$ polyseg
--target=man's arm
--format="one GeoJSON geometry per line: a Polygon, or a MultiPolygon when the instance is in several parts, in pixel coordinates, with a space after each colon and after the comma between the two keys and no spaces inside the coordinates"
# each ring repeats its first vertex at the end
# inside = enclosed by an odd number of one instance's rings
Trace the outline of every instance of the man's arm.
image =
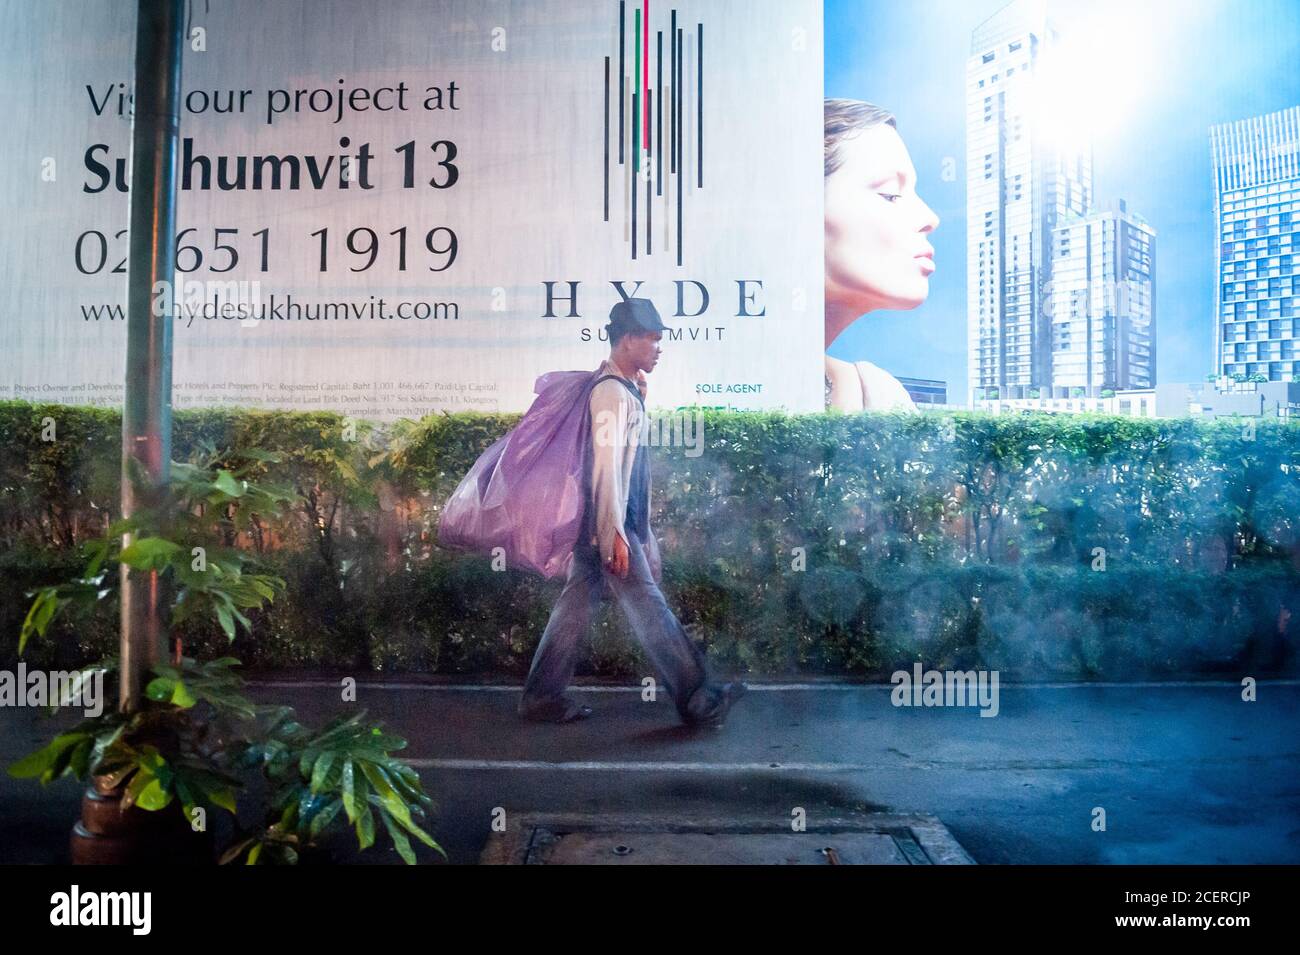
{"type": "Polygon", "coordinates": [[[627,538],[624,522],[627,507],[628,479],[625,473],[628,443],[627,434],[631,409],[627,406],[633,399],[624,386],[613,380],[607,380],[597,385],[592,391],[589,404],[592,430],[592,506],[594,510],[596,532],[602,563],[610,564],[615,552],[615,537],[620,538],[626,548],[627,538]]]}

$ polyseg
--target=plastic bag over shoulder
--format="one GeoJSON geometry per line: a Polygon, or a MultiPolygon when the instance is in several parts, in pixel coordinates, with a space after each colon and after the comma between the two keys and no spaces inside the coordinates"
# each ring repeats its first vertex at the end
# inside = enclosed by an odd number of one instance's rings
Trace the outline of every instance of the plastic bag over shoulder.
{"type": "Polygon", "coordinates": [[[509,568],[526,568],[549,578],[566,572],[579,536],[586,502],[585,455],[589,432],[588,400],[598,375],[590,371],[558,371],[540,375],[535,384],[536,399],[516,427],[488,448],[478,459],[446,503],[439,523],[438,538],[442,546],[486,554],[502,547],[509,568]]]}

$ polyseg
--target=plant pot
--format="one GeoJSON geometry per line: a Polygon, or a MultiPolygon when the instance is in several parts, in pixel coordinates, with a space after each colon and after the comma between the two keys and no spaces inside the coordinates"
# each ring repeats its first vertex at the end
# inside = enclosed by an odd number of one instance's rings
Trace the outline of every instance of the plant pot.
{"type": "Polygon", "coordinates": [[[194,832],[177,804],[158,811],[143,810],[134,806],[124,809],[121,804],[123,788],[107,786],[97,778],[83,795],[81,817],[72,830],[70,844],[72,863],[78,865],[124,864],[169,865],[211,864],[213,860],[213,842],[210,831],[194,832]]]}

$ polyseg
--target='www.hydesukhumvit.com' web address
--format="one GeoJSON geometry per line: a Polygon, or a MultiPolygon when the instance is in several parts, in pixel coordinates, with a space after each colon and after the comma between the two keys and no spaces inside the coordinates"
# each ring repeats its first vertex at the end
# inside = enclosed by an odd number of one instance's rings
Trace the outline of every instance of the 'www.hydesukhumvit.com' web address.
{"type": "MultiPolygon", "coordinates": [[[[302,301],[289,294],[279,295],[272,293],[263,301],[206,301],[198,303],[178,303],[174,310],[176,321],[189,328],[196,320],[233,322],[248,325],[269,321],[362,321],[381,320],[416,321],[459,320],[459,308],[456,302],[432,302],[424,300],[389,300],[375,295],[361,301],[302,301]]],[[[125,321],[126,309],[119,303],[98,303],[79,305],[82,319],[87,322],[125,321]]]]}

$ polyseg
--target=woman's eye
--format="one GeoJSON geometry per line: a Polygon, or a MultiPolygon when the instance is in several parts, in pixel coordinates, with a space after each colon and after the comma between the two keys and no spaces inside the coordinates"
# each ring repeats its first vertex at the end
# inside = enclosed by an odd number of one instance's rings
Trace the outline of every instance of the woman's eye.
{"type": "Polygon", "coordinates": [[[879,195],[883,198],[892,203],[901,198],[901,194],[896,194],[880,193],[879,195]]]}

